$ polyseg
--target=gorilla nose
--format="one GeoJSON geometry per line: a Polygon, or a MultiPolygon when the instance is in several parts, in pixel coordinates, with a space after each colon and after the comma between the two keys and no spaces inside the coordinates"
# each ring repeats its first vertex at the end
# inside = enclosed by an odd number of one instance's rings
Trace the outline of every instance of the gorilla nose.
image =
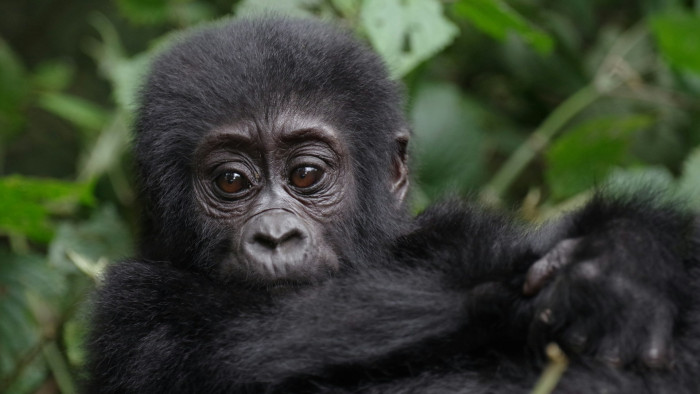
{"type": "Polygon", "coordinates": [[[308,229],[299,217],[289,212],[282,210],[272,210],[260,214],[252,218],[244,227],[242,237],[242,251],[252,261],[262,265],[276,273],[283,272],[288,268],[303,262],[311,243],[308,229]]]}
{"type": "Polygon", "coordinates": [[[284,228],[275,224],[277,223],[270,223],[268,227],[258,232],[253,235],[253,243],[256,243],[271,250],[281,247],[287,246],[287,244],[293,243],[303,239],[302,232],[297,227],[284,228]]]}

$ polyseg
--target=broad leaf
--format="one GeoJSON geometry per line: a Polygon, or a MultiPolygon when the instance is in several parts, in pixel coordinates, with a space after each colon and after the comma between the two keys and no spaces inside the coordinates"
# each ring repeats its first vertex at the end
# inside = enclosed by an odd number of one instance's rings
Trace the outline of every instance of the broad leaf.
{"type": "Polygon", "coordinates": [[[445,84],[432,84],[423,86],[417,92],[411,113],[415,141],[411,143],[411,148],[416,150],[416,180],[427,197],[431,199],[446,191],[465,192],[476,186],[483,174],[484,134],[479,125],[480,111],[476,105],[464,98],[454,86],[445,84]]]}
{"type": "Polygon", "coordinates": [[[66,182],[52,179],[39,179],[16,176],[0,178],[0,233],[20,234],[39,242],[48,242],[53,234],[53,224],[49,219],[52,214],[66,214],[72,212],[79,204],[90,205],[94,203],[91,184],[66,182]]]}
{"type": "Polygon", "coordinates": [[[19,59],[5,41],[0,38],[0,141],[20,130],[25,121],[21,109],[28,96],[30,85],[26,78],[25,71],[19,59]]]}
{"type": "Polygon", "coordinates": [[[91,130],[99,130],[104,126],[108,118],[108,112],[102,108],[91,102],[81,98],[67,94],[61,93],[49,92],[40,96],[38,103],[42,108],[50,112],[69,121],[79,127],[91,130]]]}
{"type": "Polygon", "coordinates": [[[515,33],[519,35],[528,43],[540,53],[549,53],[553,47],[553,39],[548,34],[533,26],[524,18],[511,8],[504,2],[500,0],[460,0],[454,6],[454,10],[457,15],[469,20],[475,27],[487,34],[500,41],[504,40],[509,33],[515,33]]]}
{"type": "Polygon", "coordinates": [[[444,17],[441,3],[436,0],[366,0],[361,11],[361,24],[374,48],[382,55],[393,75],[397,78],[405,75],[421,63],[434,55],[452,42],[458,33],[456,26],[444,17]]]}
{"type": "Polygon", "coordinates": [[[651,22],[652,31],[662,53],[667,60],[676,67],[700,73],[700,15],[688,13],[675,13],[653,18],[651,22]]]}
{"type": "Polygon", "coordinates": [[[545,175],[554,198],[560,200],[573,196],[603,181],[613,167],[630,162],[631,156],[628,149],[631,142],[630,137],[631,133],[647,127],[651,124],[652,120],[649,116],[635,115],[637,116],[595,118],[577,126],[556,141],[546,153],[548,166],[545,175]]]}

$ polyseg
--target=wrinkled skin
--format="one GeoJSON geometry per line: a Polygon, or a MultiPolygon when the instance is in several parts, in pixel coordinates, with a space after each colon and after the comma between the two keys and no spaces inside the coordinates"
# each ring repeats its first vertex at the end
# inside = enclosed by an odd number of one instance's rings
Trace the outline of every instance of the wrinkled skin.
{"type": "Polygon", "coordinates": [[[269,282],[309,282],[328,276],[339,269],[338,256],[322,230],[345,212],[356,197],[353,193],[354,180],[349,170],[347,148],[341,143],[338,131],[319,120],[281,117],[277,122],[226,127],[208,134],[198,148],[196,156],[197,169],[194,189],[200,208],[204,215],[232,229],[230,251],[222,260],[219,267],[221,275],[269,282]]]}
{"type": "Polygon", "coordinates": [[[406,146],[410,136],[402,114],[401,95],[376,55],[345,34],[317,22],[269,19],[233,22],[194,34],[158,58],[145,87],[136,130],[135,150],[145,209],[140,256],[111,266],[96,297],[89,351],[87,392],[383,392],[439,392],[500,393],[529,392],[543,366],[542,350],[548,342],[558,342],[572,361],[557,392],[691,393],[699,386],[700,325],[700,226],[691,214],[654,203],[652,198],[610,199],[599,196],[579,211],[535,230],[514,222],[505,216],[460,202],[439,203],[412,219],[404,205],[409,182],[406,146]]]}

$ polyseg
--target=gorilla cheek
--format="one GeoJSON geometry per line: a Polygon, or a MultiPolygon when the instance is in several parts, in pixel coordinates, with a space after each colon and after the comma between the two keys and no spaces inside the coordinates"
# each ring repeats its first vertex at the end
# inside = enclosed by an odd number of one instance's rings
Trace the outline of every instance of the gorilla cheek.
{"type": "Polygon", "coordinates": [[[299,215],[283,209],[275,209],[262,212],[252,217],[243,225],[238,242],[236,246],[237,264],[243,265],[237,269],[259,277],[264,280],[278,280],[309,281],[337,270],[339,264],[336,255],[331,250],[314,224],[304,220],[299,215]]]}

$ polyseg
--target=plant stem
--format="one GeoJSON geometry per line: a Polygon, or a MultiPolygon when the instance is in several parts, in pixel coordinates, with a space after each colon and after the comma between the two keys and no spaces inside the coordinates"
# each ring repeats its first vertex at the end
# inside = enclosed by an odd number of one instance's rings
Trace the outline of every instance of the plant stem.
{"type": "Polygon", "coordinates": [[[47,342],[43,348],[44,357],[59,387],[62,394],[73,394],[77,392],[76,386],[71,375],[67,362],[58,347],[55,340],[47,342]]]}
{"type": "Polygon", "coordinates": [[[481,200],[489,204],[497,205],[506,191],[517,177],[536,156],[540,152],[545,148],[556,135],[572,118],[597,99],[601,97],[600,93],[592,83],[585,86],[559,105],[513,154],[509,158],[502,166],[498,172],[482,190],[481,195],[481,200]]]}

